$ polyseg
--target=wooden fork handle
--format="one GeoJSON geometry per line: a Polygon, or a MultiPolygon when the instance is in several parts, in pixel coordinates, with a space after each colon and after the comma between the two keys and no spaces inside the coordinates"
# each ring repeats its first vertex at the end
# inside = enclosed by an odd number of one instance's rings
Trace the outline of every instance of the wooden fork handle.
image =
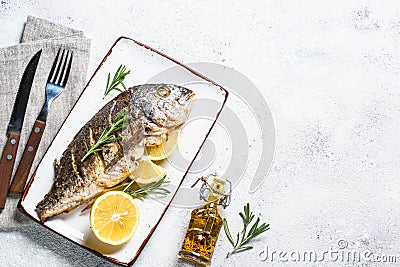
{"type": "Polygon", "coordinates": [[[36,154],[38,149],[39,144],[41,140],[46,124],[44,121],[36,120],[33,127],[30,135],[25,147],[22,157],[20,161],[10,188],[9,192],[13,194],[19,194],[23,192],[28,177],[36,154]]]}
{"type": "Polygon", "coordinates": [[[11,132],[8,137],[8,139],[2,154],[0,162],[0,210],[4,209],[8,193],[8,189],[9,187],[12,174],[17,151],[20,137],[20,134],[18,133],[11,132]]]}

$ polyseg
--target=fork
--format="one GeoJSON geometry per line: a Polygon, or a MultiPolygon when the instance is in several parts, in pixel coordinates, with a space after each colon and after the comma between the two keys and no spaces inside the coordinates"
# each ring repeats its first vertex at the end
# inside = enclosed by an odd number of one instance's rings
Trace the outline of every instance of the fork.
{"type": "Polygon", "coordinates": [[[45,128],[50,105],[55,98],[62,92],[66,85],[70,73],[73,55],[72,51],[63,49],[60,57],[61,48],[60,48],[54,61],[49,75],[45,89],[46,96],[45,98],[45,102],[34,124],[27,142],[20,162],[9,190],[10,193],[17,194],[22,193],[27,179],[40,142],[45,128]]]}

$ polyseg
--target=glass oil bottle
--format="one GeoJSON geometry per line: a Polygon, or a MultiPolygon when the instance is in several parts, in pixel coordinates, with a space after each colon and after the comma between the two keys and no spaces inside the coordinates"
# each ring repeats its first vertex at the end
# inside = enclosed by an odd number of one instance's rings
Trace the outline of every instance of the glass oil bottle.
{"type": "Polygon", "coordinates": [[[200,180],[203,180],[203,185],[200,190],[200,197],[204,200],[206,200],[206,204],[199,208],[193,210],[191,214],[191,218],[183,243],[181,251],[178,254],[178,258],[197,266],[211,266],[211,260],[218,237],[221,228],[223,224],[222,219],[218,212],[217,206],[222,204],[225,208],[229,199],[230,194],[225,194],[226,184],[229,181],[217,178],[215,175],[210,175],[206,177],[201,177],[193,186],[200,180]],[[213,176],[211,183],[207,182],[207,177],[213,176]]]}

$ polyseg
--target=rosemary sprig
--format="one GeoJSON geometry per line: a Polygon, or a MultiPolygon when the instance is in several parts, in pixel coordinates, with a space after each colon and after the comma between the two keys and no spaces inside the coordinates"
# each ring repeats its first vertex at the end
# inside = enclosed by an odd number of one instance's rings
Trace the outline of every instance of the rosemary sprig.
{"type": "Polygon", "coordinates": [[[87,152],[86,153],[81,160],[82,163],[89,155],[90,155],[96,152],[103,150],[103,145],[107,143],[113,142],[121,139],[121,137],[115,137],[115,133],[122,129],[126,127],[128,125],[124,122],[130,118],[131,117],[127,116],[128,111],[125,112],[117,115],[112,124],[110,127],[105,127],[101,134],[95,143],[89,148],[86,142],[84,140],[84,144],[87,152]]]}
{"type": "Polygon", "coordinates": [[[166,180],[166,176],[163,177],[163,178],[156,182],[139,188],[134,190],[131,190],[132,185],[136,182],[133,180],[127,185],[123,191],[124,192],[130,195],[134,198],[139,198],[143,199],[146,195],[151,194],[165,196],[169,194],[170,192],[169,190],[163,187],[162,186],[169,183],[170,182],[166,180]]]}
{"type": "Polygon", "coordinates": [[[257,217],[256,221],[251,227],[247,233],[247,229],[254,217],[254,214],[250,210],[249,202],[244,207],[244,213],[240,212],[239,214],[242,219],[244,227],[241,233],[241,239],[238,231],[235,242],[229,230],[228,224],[225,218],[223,220],[224,230],[227,237],[234,249],[226,255],[226,259],[227,258],[234,253],[245,251],[253,248],[253,246],[245,246],[249,241],[264,232],[270,229],[269,224],[263,223],[259,226],[258,225],[260,221],[260,217],[257,217]]]}
{"type": "Polygon", "coordinates": [[[104,99],[112,90],[116,90],[120,92],[121,92],[127,89],[124,83],[123,82],[126,76],[130,74],[130,70],[127,70],[125,65],[123,65],[121,64],[118,68],[111,82],[110,81],[111,75],[112,74],[108,73],[107,83],[105,91],[103,98],[104,99]],[[123,89],[119,88],[119,85],[121,85],[123,89]]]}

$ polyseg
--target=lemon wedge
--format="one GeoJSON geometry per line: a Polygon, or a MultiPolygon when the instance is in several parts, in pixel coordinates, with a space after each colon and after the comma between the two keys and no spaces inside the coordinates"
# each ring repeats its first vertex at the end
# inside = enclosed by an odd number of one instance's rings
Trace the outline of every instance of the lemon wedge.
{"type": "Polygon", "coordinates": [[[167,174],[167,171],[162,167],[157,165],[151,161],[149,157],[143,156],[138,162],[138,166],[130,175],[131,179],[136,181],[136,183],[141,184],[148,184],[153,183],[158,181],[162,178],[167,174]]]}

